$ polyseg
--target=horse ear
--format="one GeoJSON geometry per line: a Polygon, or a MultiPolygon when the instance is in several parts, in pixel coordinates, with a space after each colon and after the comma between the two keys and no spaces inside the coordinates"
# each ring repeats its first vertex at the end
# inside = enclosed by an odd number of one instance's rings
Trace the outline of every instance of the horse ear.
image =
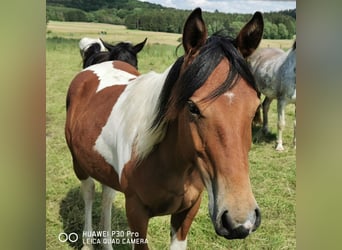
{"type": "Polygon", "coordinates": [[[114,48],[114,46],[110,44],[105,42],[100,38],[99,39],[107,50],[110,51],[114,48]]]}
{"type": "Polygon", "coordinates": [[[135,54],[139,53],[143,48],[147,40],[147,38],[144,38],[146,39],[142,42],[138,44],[133,47],[133,50],[135,54]]]}
{"type": "Polygon", "coordinates": [[[186,53],[187,54],[191,52],[192,54],[194,53],[201,47],[205,44],[207,37],[207,29],[204,22],[202,18],[202,12],[200,8],[196,8],[190,15],[186,21],[184,26],[183,33],[183,38],[182,42],[186,53]]]}
{"type": "Polygon", "coordinates": [[[236,38],[236,43],[237,47],[241,53],[245,58],[249,56],[255,51],[259,44],[262,38],[264,26],[263,18],[261,13],[256,11],[252,18],[241,30],[236,38]]]}

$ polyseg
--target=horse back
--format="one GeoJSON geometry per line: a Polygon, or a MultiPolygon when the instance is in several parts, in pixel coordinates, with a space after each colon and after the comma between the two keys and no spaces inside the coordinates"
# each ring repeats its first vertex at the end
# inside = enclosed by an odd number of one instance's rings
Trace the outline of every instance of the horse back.
{"type": "Polygon", "coordinates": [[[68,90],[66,103],[67,115],[67,122],[73,123],[73,117],[78,116],[77,120],[82,116],[86,115],[88,119],[92,116],[96,116],[96,118],[102,118],[107,117],[108,109],[111,109],[120,95],[123,91],[128,83],[139,75],[139,72],[132,66],[124,62],[118,61],[112,61],[110,62],[105,62],[88,68],[77,74],[71,83],[68,90]]]}
{"type": "Polygon", "coordinates": [[[282,50],[277,48],[260,48],[253,54],[247,59],[254,70],[257,68],[266,64],[272,64],[278,60],[278,58],[285,54],[286,53],[282,50]]]}
{"type": "Polygon", "coordinates": [[[272,99],[277,97],[280,83],[280,78],[278,73],[279,69],[285,58],[285,53],[283,50],[275,48],[261,48],[256,51],[253,55],[248,58],[249,65],[254,76],[258,90],[263,94],[267,96],[272,99]]]}

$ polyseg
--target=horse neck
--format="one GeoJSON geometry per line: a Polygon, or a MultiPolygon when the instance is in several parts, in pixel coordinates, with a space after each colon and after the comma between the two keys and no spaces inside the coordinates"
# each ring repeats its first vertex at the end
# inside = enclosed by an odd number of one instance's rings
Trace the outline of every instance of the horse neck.
{"type": "Polygon", "coordinates": [[[287,53],[286,52],[287,56],[285,60],[287,62],[291,64],[295,62],[296,60],[296,50],[293,50],[292,47],[287,53]]]}
{"type": "Polygon", "coordinates": [[[283,55],[282,62],[279,67],[279,70],[285,71],[290,70],[292,72],[291,70],[294,66],[295,68],[296,58],[296,54],[295,50],[291,49],[290,49],[283,55]]]}
{"type": "MultiPolygon", "coordinates": [[[[184,159],[182,150],[184,147],[184,139],[179,136],[178,119],[177,117],[174,121],[163,122],[157,129],[151,130],[151,124],[148,122],[138,130],[137,135],[135,138],[135,151],[138,158],[139,164],[155,165],[161,168],[168,169],[179,167],[179,169],[183,169],[183,167],[189,165],[189,162],[184,159]]],[[[160,96],[162,89],[164,83],[173,65],[172,65],[161,74],[150,72],[140,76],[135,80],[139,83],[135,84],[143,89],[136,88],[137,93],[135,98],[143,98],[145,101],[136,99],[135,103],[139,103],[139,107],[134,107],[134,117],[139,116],[143,116],[138,121],[154,121],[157,110],[158,97],[160,96]],[[148,103],[146,100],[146,95],[141,93],[145,91],[150,95],[148,103]]],[[[142,122],[143,125],[146,122],[142,122]]]]}
{"type": "Polygon", "coordinates": [[[167,130],[163,139],[154,149],[146,159],[147,164],[154,164],[159,168],[163,168],[164,171],[168,171],[177,175],[180,177],[187,173],[187,170],[193,165],[191,161],[191,153],[186,152],[187,146],[189,145],[179,133],[177,119],[176,121],[170,122],[167,126],[167,130]]]}

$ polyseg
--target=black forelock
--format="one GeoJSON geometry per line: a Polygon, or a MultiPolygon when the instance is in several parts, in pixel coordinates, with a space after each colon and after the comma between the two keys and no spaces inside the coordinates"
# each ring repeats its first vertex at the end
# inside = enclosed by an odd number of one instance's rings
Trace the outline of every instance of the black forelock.
{"type": "Polygon", "coordinates": [[[159,99],[158,113],[152,127],[158,127],[162,122],[171,103],[175,106],[176,110],[182,108],[193,94],[198,89],[204,84],[213,71],[225,56],[227,58],[230,64],[230,70],[227,75],[226,80],[216,89],[205,98],[207,101],[218,97],[234,86],[239,77],[241,77],[256,90],[255,81],[246,61],[235,47],[235,40],[231,38],[222,36],[217,34],[208,38],[206,43],[201,49],[199,54],[180,77],[179,76],[181,67],[183,63],[183,57],[178,59],[171,69],[167,77],[159,99]],[[174,100],[171,100],[171,93],[173,93],[174,100]]]}

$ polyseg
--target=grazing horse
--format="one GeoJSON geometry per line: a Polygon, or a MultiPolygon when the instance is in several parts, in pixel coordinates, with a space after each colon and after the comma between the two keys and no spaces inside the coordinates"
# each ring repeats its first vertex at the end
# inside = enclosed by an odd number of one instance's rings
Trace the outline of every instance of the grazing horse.
{"type": "MultiPolygon", "coordinates": [[[[263,127],[262,131],[266,134],[269,133],[268,126],[268,113],[270,105],[273,99],[277,99],[278,127],[277,143],[276,150],[280,151],[284,151],[282,135],[285,125],[285,106],[290,103],[296,104],[296,40],[291,49],[286,52],[280,49],[274,48],[267,48],[259,49],[251,56],[248,59],[252,72],[253,72],[258,90],[265,96],[265,98],[262,104],[263,110],[263,127]]],[[[296,119],[294,122],[294,131],[293,142],[295,148],[296,146],[296,119]]],[[[257,111],[256,117],[260,117],[260,108],[257,111]]]]}
{"type": "MultiPolygon", "coordinates": [[[[263,19],[260,12],[256,12],[251,20],[244,26],[235,39],[219,36],[207,37],[207,29],[202,17],[201,9],[197,8],[190,15],[184,25],[182,42],[185,53],[162,74],[152,72],[140,75],[132,65],[116,61],[91,66],[79,73],[72,81],[67,96],[67,115],[65,131],[67,142],[72,155],[74,171],[81,182],[81,190],[85,203],[85,232],[92,231],[92,204],[94,197],[94,179],[103,184],[102,214],[103,230],[109,232],[103,240],[104,248],[111,249],[111,208],[115,190],[123,192],[125,196],[126,215],[130,229],[134,234],[132,240],[135,249],[148,249],[146,237],[149,219],[155,216],[171,214],[171,249],[185,249],[187,244],[187,235],[201,202],[201,194],[205,187],[208,192],[210,217],[217,234],[228,239],[237,239],[244,238],[257,229],[261,222],[260,211],[253,194],[249,177],[248,151],[251,145],[251,128],[252,120],[259,102],[253,76],[245,59],[258,47],[263,31],[263,19]],[[102,72],[112,71],[112,77],[102,78],[102,72]]],[[[85,233],[83,250],[91,248],[91,236],[85,233]]]]}
{"type": "Polygon", "coordinates": [[[147,40],[146,37],[144,41],[134,46],[128,42],[121,42],[115,45],[108,44],[101,39],[99,39],[100,43],[98,42],[93,43],[86,47],[86,49],[81,53],[83,61],[83,68],[89,67],[89,66],[103,62],[117,60],[126,62],[137,68],[138,66],[137,54],[142,50],[147,40]],[[105,47],[109,51],[103,51],[101,45],[105,47]]]}

